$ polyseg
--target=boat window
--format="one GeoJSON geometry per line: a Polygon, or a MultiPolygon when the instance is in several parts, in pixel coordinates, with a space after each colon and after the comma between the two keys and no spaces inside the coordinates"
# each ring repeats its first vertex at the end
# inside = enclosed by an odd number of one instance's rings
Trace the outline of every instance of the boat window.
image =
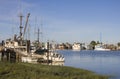
{"type": "Polygon", "coordinates": [[[34,52],[37,54],[45,54],[43,53],[47,52],[49,51],[47,49],[39,49],[34,52]]]}

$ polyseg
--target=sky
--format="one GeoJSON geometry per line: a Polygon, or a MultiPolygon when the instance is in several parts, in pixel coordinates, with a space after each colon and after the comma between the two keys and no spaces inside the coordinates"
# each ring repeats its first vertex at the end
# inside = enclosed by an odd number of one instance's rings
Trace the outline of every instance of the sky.
{"type": "MultiPolygon", "coordinates": [[[[120,35],[119,37],[120,31],[120,0],[0,0],[0,40],[10,38],[15,34],[19,35],[19,15],[22,14],[23,16],[23,27],[25,26],[26,18],[27,14],[30,13],[28,24],[30,31],[29,35],[31,40],[36,40],[37,38],[37,29],[40,28],[40,30],[42,33],[40,36],[40,40],[44,41],[47,40],[52,40],[58,42],[71,42],[69,43],[77,42],[88,43],[92,41],[92,40],[99,41],[101,40],[102,42],[107,43],[116,43],[120,42],[120,35]]],[[[27,38],[27,33],[26,36],[27,38]]]]}

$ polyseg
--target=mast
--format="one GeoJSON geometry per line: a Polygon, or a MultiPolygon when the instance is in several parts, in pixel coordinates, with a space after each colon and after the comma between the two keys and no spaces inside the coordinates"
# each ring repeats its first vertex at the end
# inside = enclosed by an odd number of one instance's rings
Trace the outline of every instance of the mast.
{"type": "Polygon", "coordinates": [[[38,46],[40,43],[39,42],[40,30],[38,27],[38,46]]]}
{"type": "Polygon", "coordinates": [[[100,33],[100,43],[102,46],[102,33],[100,33]]]}
{"type": "Polygon", "coordinates": [[[19,35],[20,39],[20,45],[22,45],[22,28],[23,30],[22,23],[22,19],[23,17],[21,13],[19,17],[20,17],[20,28],[19,26],[20,30],[20,37],[19,35]]]}
{"type": "Polygon", "coordinates": [[[20,37],[22,37],[22,27],[23,29],[22,24],[22,17],[23,17],[21,13],[19,17],[20,17],[20,28],[19,26],[20,30],[20,37]]]}
{"type": "MultiPolygon", "coordinates": [[[[23,36],[22,31],[23,28],[22,23],[23,17],[22,13],[22,9],[21,0],[19,0],[18,4],[19,2],[19,13],[20,23],[19,30],[20,28],[19,37],[17,39],[18,40],[20,45],[22,45],[22,34],[23,36]]],[[[14,37],[16,38],[16,36],[14,37]]]]}
{"type": "Polygon", "coordinates": [[[35,22],[34,33],[34,38],[38,37],[36,36],[37,30],[36,29],[37,17],[35,17],[35,22]]]}
{"type": "Polygon", "coordinates": [[[41,19],[41,34],[40,32],[41,36],[41,44],[43,41],[43,21],[41,19]]]}
{"type": "Polygon", "coordinates": [[[42,45],[40,43],[40,34],[42,34],[42,31],[41,33],[39,28],[38,27],[37,37],[37,41],[38,47],[42,47],[42,45]]]}

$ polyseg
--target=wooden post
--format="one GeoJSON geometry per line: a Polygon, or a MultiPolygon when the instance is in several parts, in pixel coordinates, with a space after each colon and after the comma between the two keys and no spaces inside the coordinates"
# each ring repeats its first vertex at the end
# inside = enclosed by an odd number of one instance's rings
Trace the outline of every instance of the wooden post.
{"type": "Polygon", "coordinates": [[[27,40],[27,53],[30,53],[30,40],[27,40]]]}
{"type": "Polygon", "coordinates": [[[10,52],[8,53],[9,59],[8,59],[10,62],[10,52]]]}
{"type": "Polygon", "coordinates": [[[2,52],[0,50],[0,62],[2,59],[2,52]]]}
{"type": "Polygon", "coordinates": [[[4,50],[2,50],[1,61],[3,61],[3,57],[4,55],[3,54],[4,50]]]}

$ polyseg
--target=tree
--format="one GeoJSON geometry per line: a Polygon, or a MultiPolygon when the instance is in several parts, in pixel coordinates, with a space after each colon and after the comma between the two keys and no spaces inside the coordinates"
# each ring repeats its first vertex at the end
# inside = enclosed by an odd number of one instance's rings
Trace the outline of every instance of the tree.
{"type": "Polygon", "coordinates": [[[118,45],[119,48],[120,46],[120,42],[119,41],[117,45],[118,45]]]}
{"type": "Polygon", "coordinates": [[[98,42],[97,40],[97,44],[100,44],[99,40],[98,42]]]}
{"type": "Polygon", "coordinates": [[[94,40],[90,42],[90,46],[92,47],[93,50],[95,47],[96,44],[97,46],[96,40],[95,42],[94,40]]]}
{"type": "Polygon", "coordinates": [[[90,45],[96,46],[94,45],[97,45],[96,41],[92,41],[91,40],[90,45]]]}

